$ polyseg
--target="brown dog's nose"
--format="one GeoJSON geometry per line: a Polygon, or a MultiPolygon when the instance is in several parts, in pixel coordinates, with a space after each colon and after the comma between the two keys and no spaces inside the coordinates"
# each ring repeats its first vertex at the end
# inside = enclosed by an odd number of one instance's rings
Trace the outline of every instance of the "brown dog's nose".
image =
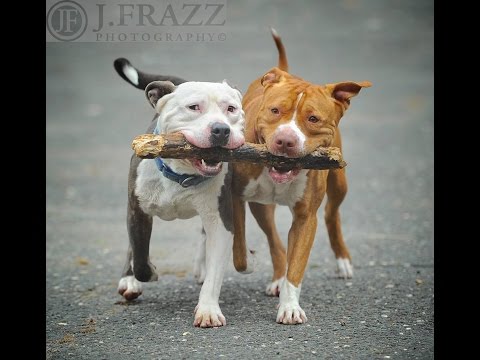
{"type": "Polygon", "coordinates": [[[285,132],[276,135],[273,141],[273,149],[275,154],[281,155],[285,154],[292,157],[296,156],[298,152],[298,137],[293,133],[289,132],[285,132]]]}
{"type": "Polygon", "coordinates": [[[297,142],[297,139],[294,139],[286,137],[281,137],[276,139],[275,143],[278,149],[282,149],[286,150],[286,149],[295,147],[297,142]]]}

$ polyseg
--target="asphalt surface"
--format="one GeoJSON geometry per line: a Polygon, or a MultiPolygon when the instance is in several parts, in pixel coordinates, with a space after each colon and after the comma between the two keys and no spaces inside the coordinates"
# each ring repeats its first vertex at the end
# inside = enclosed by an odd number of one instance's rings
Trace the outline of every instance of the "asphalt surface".
{"type": "MultiPolygon", "coordinates": [[[[306,1],[301,5],[294,1],[229,2],[224,42],[99,43],[46,43],[47,116],[46,323],[46,353],[48,359],[267,358],[432,359],[434,339],[433,128],[433,1],[306,1]],[[335,261],[321,220],[302,287],[301,304],[309,319],[308,324],[293,326],[275,324],[277,298],[264,296],[264,289],[271,276],[271,263],[266,239],[248,212],[247,235],[249,246],[257,251],[257,269],[252,275],[240,275],[230,264],[222,290],[221,305],[228,326],[214,329],[193,328],[193,312],[200,288],[193,279],[192,266],[201,228],[199,219],[154,222],[150,256],[160,275],[158,282],[145,284],[143,296],[128,304],[115,292],[127,250],[126,216],[127,178],[132,138],[144,132],[153,115],[142,92],[131,87],[115,73],[112,64],[116,57],[126,57],[141,70],[176,75],[192,80],[219,81],[226,78],[244,91],[250,82],[276,64],[277,55],[267,27],[273,24],[283,37],[292,73],[318,84],[348,80],[371,80],[373,87],[361,91],[340,123],[350,191],[342,207],[343,231],[353,259],[355,278],[346,281],[335,278],[335,261]]],[[[292,217],[287,208],[279,208],[276,217],[281,236],[285,242],[292,217]]],[[[323,205],[318,218],[323,219],[323,205]]]]}

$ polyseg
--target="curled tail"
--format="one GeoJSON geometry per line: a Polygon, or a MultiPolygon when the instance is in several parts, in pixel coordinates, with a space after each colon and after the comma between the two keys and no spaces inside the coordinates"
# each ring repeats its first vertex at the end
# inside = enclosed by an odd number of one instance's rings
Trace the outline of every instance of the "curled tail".
{"type": "Polygon", "coordinates": [[[276,30],[273,28],[271,28],[271,32],[276,45],[277,49],[279,53],[279,57],[278,68],[284,71],[288,72],[288,63],[284,46],[280,37],[276,30]]]}
{"type": "Polygon", "coordinates": [[[119,58],[114,61],[114,67],[118,74],[126,81],[137,88],[145,91],[146,86],[153,81],[171,81],[174,85],[178,85],[187,81],[181,78],[175,76],[163,75],[158,75],[148,74],[141,71],[135,68],[127,59],[123,58],[119,58]]]}

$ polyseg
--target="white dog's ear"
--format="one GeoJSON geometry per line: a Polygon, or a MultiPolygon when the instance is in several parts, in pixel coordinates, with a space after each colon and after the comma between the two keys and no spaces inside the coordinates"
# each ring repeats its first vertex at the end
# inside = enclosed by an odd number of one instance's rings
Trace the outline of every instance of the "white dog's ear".
{"type": "Polygon", "coordinates": [[[153,81],[146,86],[145,90],[145,94],[150,104],[155,108],[157,103],[159,99],[168,94],[173,92],[177,88],[172,82],[168,81],[153,81]]]}
{"type": "Polygon", "coordinates": [[[242,101],[242,95],[241,91],[237,88],[237,86],[230,84],[227,79],[225,79],[221,82],[224,84],[230,87],[234,90],[235,90],[235,91],[239,97],[239,100],[242,101]]]}
{"type": "Polygon", "coordinates": [[[225,78],[222,82],[222,83],[227,85],[236,90],[240,91],[237,86],[232,84],[226,79],[225,78]]]}

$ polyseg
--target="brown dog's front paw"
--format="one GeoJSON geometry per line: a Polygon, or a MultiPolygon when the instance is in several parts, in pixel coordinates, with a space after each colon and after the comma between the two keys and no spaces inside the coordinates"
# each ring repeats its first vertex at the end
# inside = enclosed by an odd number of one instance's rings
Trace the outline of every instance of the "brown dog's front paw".
{"type": "Polygon", "coordinates": [[[301,307],[297,304],[283,304],[285,305],[280,304],[277,314],[276,322],[279,323],[289,325],[301,324],[307,322],[307,318],[305,313],[301,307]]]}
{"type": "Polygon", "coordinates": [[[337,258],[337,269],[338,277],[345,279],[352,278],[353,276],[353,267],[349,259],[347,258],[337,258]]]}
{"type": "Polygon", "coordinates": [[[268,296],[274,296],[278,297],[280,293],[280,290],[284,277],[281,277],[281,278],[274,280],[266,286],[266,291],[265,291],[268,296]]]}

